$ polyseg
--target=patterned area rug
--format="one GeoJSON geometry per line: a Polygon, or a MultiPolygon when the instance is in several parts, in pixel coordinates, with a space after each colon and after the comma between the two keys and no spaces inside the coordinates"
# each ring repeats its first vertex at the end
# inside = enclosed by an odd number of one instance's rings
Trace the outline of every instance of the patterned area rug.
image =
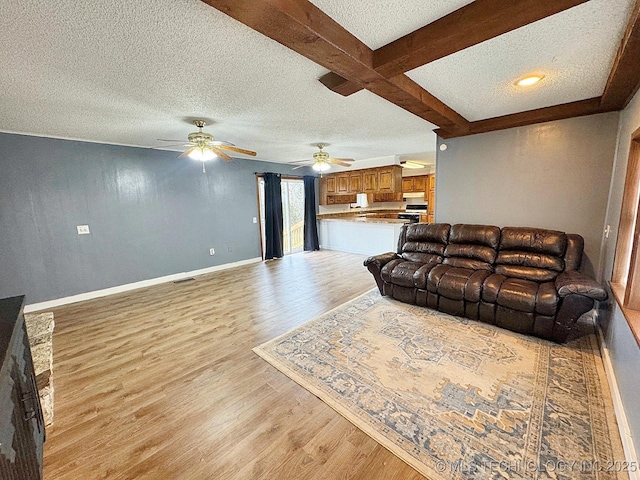
{"type": "Polygon", "coordinates": [[[448,479],[547,479],[628,479],[624,469],[624,458],[609,391],[595,335],[591,330],[565,346],[511,332],[485,324],[394,301],[373,290],[312,321],[254,349],[256,353],[289,377],[320,398],[355,425],[431,480],[448,479]]]}

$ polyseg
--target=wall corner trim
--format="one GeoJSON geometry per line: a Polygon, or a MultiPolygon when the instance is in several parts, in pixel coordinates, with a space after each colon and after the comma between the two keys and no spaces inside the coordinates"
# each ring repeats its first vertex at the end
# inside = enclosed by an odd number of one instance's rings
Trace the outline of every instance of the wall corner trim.
{"type": "Polygon", "coordinates": [[[237,267],[262,261],[261,257],[253,258],[205,268],[187,272],[183,272],[122,285],[75,295],[43,302],[26,305],[23,312],[28,313],[49,309],[69,304],[88,300],[147,287],[163,283],[171,282],[182,279],[237,267]]]}
{"type": "MultiPolygon", "coordinates": [[[[618,387],[612,362],[604,338],[600,325],[596,323],[597,336],[606,376],[610,387],[615,414],[617,422],[624,452],[628,464],[638,466],[638,459],[636,455],[633,440],[618,387]]],[[[628,470],[629,480],[640,480],[640,472],[628,470]]]]}

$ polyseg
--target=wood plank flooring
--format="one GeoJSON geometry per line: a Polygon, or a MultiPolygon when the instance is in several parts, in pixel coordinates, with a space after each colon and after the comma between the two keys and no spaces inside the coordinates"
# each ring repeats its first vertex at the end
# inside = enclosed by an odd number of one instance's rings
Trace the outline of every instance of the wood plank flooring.
{"type": "Polygon", "coordinates": [[[54,333],[54,375],[55,397],[54,425],[46,431],[44,480],[135,479],[306,479],[363,479],[408,480],[424,478],[318,399],[254,354],[250,349],[375,287],[375,282],[362,263],[364,256],[337,252],[323,251],[293,255],[279,260],[227,270],[197,277],[194,281],[178,284],[169,283],[54,309],[56,326],[54,333]]]}

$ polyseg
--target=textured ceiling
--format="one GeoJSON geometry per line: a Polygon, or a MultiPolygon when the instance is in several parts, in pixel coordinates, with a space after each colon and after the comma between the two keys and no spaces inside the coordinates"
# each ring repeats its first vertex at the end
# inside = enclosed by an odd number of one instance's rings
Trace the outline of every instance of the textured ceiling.
{"type": "MultiPolygon", "coordinates": [[[[428,158],[435,149],[434,126],[365,90],[345,98],[330,91],[317,81],[327,70],[197,0],[115,2],[80,2],[76,0],[16,0],[0,2],[0,112],[0,131],[5,131],[147,147],[158,145],[157,138],[182,139],[195,129],[188,120],[204,117],[211,124],[205,129],[217,138],[258,152],[258,159],[281,162],[310,158],[315,149],[308,144],[323,141],[331,155],[361,159],[391,155],[421,154],[428,158]]],[[[593,0],[566,12],[412,71],[410,76],[470,120],[600,95],[633,0],[593,0]],[[514,78],[534,69],[546,72],[545,87],[522,94],[509,86],[514,78]]],[[[320,8],[374,49],[466,4],[468,0],[413,0],[361,1],[312,0],[320,8]]]]}
{"type": "Polygon", "coordinates": [[[406,75],[470,121],[478,120],[600,96],[603,91],[632,8],[635,0],[592,0],[583,4],[413,70],[406,75]],[[516,87],[514,81],[530,73],[541,73],[546,76],[537,86],[528,88],[516,87]]]}

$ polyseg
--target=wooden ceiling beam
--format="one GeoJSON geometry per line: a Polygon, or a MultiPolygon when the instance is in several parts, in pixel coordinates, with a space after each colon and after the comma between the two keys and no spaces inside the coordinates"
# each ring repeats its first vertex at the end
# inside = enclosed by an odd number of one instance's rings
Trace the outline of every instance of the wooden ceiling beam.
{"type": "Polygon", "coordinates": [[[620,110],[625,108],[638,90],[640,86],[640,0],[637,0],[619,48],[603,94],[601,103],[603,108],[620,110]]]}
{"type": "MultiPolygon", "coordinates": [[[[530,0],[477,0],[437,20],[378,49],[373,52],[373,64],[376,71],[386,78],[391,78],[444,57],[573,7],[589,0],[558,0],[552,1],[530,0]]],[[[324,75],[320,80],[325,86],[338,93],[347,96],[360,90],[360,86],[338,75],[335,71],[324,75]]]]}
{"type": "Polygon", "coordinates": [[[540,123],[613,111],[617,108],[606,108],[601,105],[601,97],[592,98],[533,110],[507,115],[476,121],[470,122],[470,127],[464,130],[444,129],[439,129],[433,130],[437,135],[445,139],[476,134],[483,133],[540,123]]]}
{"type": "Polygon", "coordinates": [[[447,129],[466,130],[469,122],[409,79],[387,79],[373,69],[373,51],[344,28],[307,0],[202,0],[202,1],[257,31],[324,67],[379,95],[397,105],[440,127],[447,129]]]}

